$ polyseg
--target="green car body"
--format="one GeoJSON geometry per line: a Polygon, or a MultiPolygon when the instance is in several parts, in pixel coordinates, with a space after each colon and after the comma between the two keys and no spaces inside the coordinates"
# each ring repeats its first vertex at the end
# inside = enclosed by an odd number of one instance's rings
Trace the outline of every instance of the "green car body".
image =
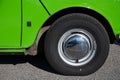
{"type": "MultiPolygon", "coordinates": [[[[101,20],[103,20],[104,23],[108,23],[110,26],[111,27],[105,26],[107,31],[109,32],[107,33],[114,35],[114,38],[116,35],[120,34],[120,11],[119,9],[120,5],[120,1],[118,0],[0,0],[0,52],[25,52],[27,48],[29,48],[34,45],[39,37],[39,34],[41,30],[44,26],[48,26],[58,18],[66,14],[72,13],[75,12],[79,13],[83,13],[92,14],[88,12],[92,12],[93,14],[91,15],[100,16],[101,20]],[[107,22],[104,22],[105,21],[107,22]]],[[[113,36],[109,36],[112,37],[113,37],[113,36]]]]}

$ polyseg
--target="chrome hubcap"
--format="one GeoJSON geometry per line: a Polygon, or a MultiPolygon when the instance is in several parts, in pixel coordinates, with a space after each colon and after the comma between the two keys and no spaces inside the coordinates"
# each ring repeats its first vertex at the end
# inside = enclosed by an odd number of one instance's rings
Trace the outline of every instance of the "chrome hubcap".
{"type": "Polygon", "coordinates": [[[81,59],[86,56],[90,48],[90,44],[88,39],[83,35],[81,35],[77,33],[75,34],[73,34],[69,37],[68,38],[64,43],[63,46],[63,51],[67,57],[73,60],[81,59]]]}
{"type": "Polygon", "coordinates": [[[70,65],[75,66],[81,66],[86,64],[92,60],[95,54],[97,46],[96,47],[96,42],[94,38],[88,31],[80,29],[73,29],[71,30],[70,30],[63,34],[63,35],[60,39],[58,45],[58,51],[61,58],[64,62],[70,65]]]}

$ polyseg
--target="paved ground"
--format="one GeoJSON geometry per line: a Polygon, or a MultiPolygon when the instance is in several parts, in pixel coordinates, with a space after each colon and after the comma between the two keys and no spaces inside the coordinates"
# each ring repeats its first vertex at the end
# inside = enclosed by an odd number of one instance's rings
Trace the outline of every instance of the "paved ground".
{"type": "Polygon", "coordinates": [[[110,52],[110,54],[106,62],[102,68],[100,69],[95,73],[88,76],[65,76],[57,74],[51,69],[44,59],[44,58],[37,57],[25,56],[27,57],[23,56],[0,56],[0,80],[120,80],[120,46],[116,45],[111,45],[110,52]]]}

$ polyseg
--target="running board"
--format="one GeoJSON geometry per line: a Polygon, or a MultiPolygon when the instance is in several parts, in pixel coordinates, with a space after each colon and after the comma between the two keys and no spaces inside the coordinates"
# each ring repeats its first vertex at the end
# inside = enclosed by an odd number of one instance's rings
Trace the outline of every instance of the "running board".
{"type": "Polygon", "coordinates": [[[0,55],[24,55],[25,49],[0,49],[0,55]]]}

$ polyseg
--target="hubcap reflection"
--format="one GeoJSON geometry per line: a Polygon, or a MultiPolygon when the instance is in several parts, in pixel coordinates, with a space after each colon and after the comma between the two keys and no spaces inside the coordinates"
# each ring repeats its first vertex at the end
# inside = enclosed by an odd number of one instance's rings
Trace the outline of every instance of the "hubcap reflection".
{"type": "Polygon", "coordinates": [[[81,66],[86,64],[92,60],[95,54],[97,46],[96,47],[96,42],[94,38],[88,31],[80,29],[73,29],[71,30],[70,30],[63,34],[63,35],[60,39],[58,45],[58,49],[59,55],[64,62],[70,65],[75,66],[81,66]]]}

